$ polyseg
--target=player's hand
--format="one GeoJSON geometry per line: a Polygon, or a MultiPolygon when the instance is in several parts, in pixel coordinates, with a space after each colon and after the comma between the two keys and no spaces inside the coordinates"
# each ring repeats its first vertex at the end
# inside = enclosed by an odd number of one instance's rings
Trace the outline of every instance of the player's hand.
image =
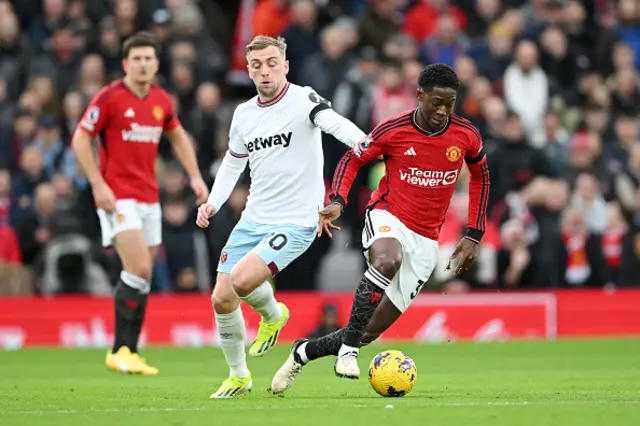
{"type": "Polygon", "coordinates": [[[97,207],[101,208],[107,212],[114,212],[116,205],[116,200],[115,196],[113,192],[107,183],[104,181],[97,185],[92,188],[94,199],[96,203],[97,207]]]}
{"type": "Polygon", "coordinates": [[[446,270],[451,270],[454,274],[458,275],[469,269],[473,264],[476,258],[478,243],[475,242],[467,238],[463,238],[458,244],[454,252],[450,258],[446,270]]]}
{"type": "Polygon", "coordinates": [[[196,196],[196,204],[202,204],[206,203],[209,195],[209,191],[207,186],[201,177],[199,177],[190,179],[190,185],[193,191],[196,196]]]}
{"type": "Polygon", "coordinates": [[[209,225],[209,218],[213,216],[216,212],[215,207],[212,205],[207,203],[202,205],[198,208],[198,212],[196,222],[197,226],[201,228],[207,228],[209,225]]]}
{"type": "Polygon", "coordinates": [[[331,203],[326,207],[319,211],[320,219],[318,227],[318,236],[319,238],[322,234],[323,229],[331,239],[332,235],[330,229],[339,230],[341,228],[332,223],[340,217],[342,208],[339,204],[335,203],[331,203]]]}

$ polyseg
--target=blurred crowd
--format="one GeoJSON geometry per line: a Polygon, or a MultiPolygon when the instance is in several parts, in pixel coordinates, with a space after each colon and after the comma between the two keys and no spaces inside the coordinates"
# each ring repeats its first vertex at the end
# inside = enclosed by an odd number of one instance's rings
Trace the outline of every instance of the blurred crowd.
{"type": "MultiPolygon", "coordinates": [[[[640,2],[634,0],[239,0],[25,0],[0,2],[0,293],[108,292],[121,267],[114,253],[101,247],[91,191],[68,144],[87,102],[106,83],[122,76],[120,51],[123,39],[141,29],[151,30],[163,45],[158,83],[172,93],[180,119],[194,141],[202,174],[211,184],[226,148],[229,120],[234,107],[256,93],[244,71],[244,46],[256,33],[287,38],[290,82],[311,86],[340,112],[368,133],[382,118],[416,107],[415,90],[419,72],[426,63],[447,63],[455,68],[462,82],[455,112],[473,121],[483,134],[492,180],[487,229],[475,267],[461,277],[451,277],[444,267],[466,224],[467,207],[466,178],[461,178],[440,238],[442,260],[429,286],[454,291],[483,288],[579,287],[640,285],[640,2]]],[[[195,205],[184,174],[174,161],[169,145],[162,141],[157,166],[163,209],[163,246],[153,271],[153,291],[208,290],[222,248],[245,205],[250,180],[245,174],[208,231],[194,228],[195,205]]],[[[322,260],[337,246],[324,236],[276,279],[278,289],[322,289],[322,260]]],[[[348,249],[359,250],[364,206],[384,171],[383,162],[362,169],[342,221],[348,249]]],[[[325,134],[325,176],[328,183],[345,148],[325,134]]],[[[360,271],[364,268],[360,260],[347,266],[360,271]]]]}

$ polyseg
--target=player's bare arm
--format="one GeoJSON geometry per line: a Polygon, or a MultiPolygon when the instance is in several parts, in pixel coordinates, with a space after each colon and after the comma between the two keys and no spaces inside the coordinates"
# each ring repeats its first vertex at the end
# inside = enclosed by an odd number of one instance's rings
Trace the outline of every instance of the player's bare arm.
{"type": "Polygon", "coordinates": [[[90,183],[95,201],[98,207],[110,212],[114,210],[116,199],[114,193],[106,182],[100,172],[99,167],[95,158],[92,146],[92,137],[80,127],[73,136],[71,144],[76,154],[79,165],[90,183]]]}
{"type": "Polygon", "coordinates": [[[167,132],[167,136],[179,161],[186,171],[190,179],[190,184],[193,191],[197,198],[197,204],[205,203],[209,195],[208,188],[203,179],[198,166],[194,149],[184,128],[181,126],[167,132]]]}

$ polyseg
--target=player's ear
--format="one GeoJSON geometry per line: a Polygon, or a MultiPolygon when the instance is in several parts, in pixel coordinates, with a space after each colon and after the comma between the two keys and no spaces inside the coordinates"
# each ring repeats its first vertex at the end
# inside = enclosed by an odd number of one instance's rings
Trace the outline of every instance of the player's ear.
{"type": "Polygon", "coordinates": [[[286,76],[288,74],[289,70],[289,61],[287,60],[285,60],[284,65],[284,75],[286,76]]]}
{"type": "Polygon", "coordinates": [[[127,61],[126,58],[122,60],[121,64],[123,69],[125,73],[125,75],[128,71],[127,61]]]}
{"type": "Polygon", "coordinates": [[[156,74],[159,70],[159,58],[156,56],[154,63],[154,74],[156,74]]]}
{"type": "Polygon", "coordinates": [[[416,97],[419,102],[423,102],[425,95],[425,93],[422,88],[418,87],[416,91],[416,97]]]}

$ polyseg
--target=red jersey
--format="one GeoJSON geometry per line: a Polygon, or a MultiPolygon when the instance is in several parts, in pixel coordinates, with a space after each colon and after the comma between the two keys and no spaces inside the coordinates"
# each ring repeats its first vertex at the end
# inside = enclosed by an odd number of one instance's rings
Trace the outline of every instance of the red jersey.
{"type": "Polygon", "coordinates": [[[443,129],[436,133],[431,133],[419,127],[415,118],[417,110],[411,110],[387,119],[378,124],[374,130],[343,157],[335,172],[331,197],[344,204],[358,170],[365,164],[381,156],[385,160],[386,171],[380,182],[378,190],[374,191],[367,209],[386,209],[396,217],[409,229],[423,236],[437,241],[450,203],[463,162],[467,164],[470,172],[469,185],[469,210],[466,237],[479,243],[485,231],[487,205],[490,185],[489,173],[480,133],[470,121],[452,114],[443,129]]]}
{"type": "Polygon", "coordinates": [[[96,94],[80,122],[79,127],[93,137],[98,137],[101,143],[100,168],[106,182],[114,193],[116,199],[133,199],[145,203],[154,203],[159,201],[158,186],[155,173],[155,164],[159,143],[163,132],[173,130],[179,127],[180,123],[174,112],[172,99],[166,91],[156,86],[151,86],[146,97],[142,98],[132,92],[121,79],[102,89],[96,94]]]}

